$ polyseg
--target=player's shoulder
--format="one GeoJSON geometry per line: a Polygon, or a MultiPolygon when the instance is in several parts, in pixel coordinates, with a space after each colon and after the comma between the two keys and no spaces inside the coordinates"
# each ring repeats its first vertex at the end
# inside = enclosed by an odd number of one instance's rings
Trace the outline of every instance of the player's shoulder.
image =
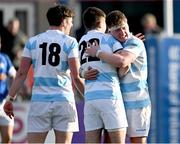
{"type": "Polygon", "coordinates": [[[92,39],[92,35],[88,34],[90,33],[86,33],[80,38],[79,43],[79,44],[83,42],[84,41],[88,41],[91,37],[92,39]]]}
{"type": "Polygon", "coordinates": [[[116,40],[111,34],[105,33],[102,39],[106,42],[110,44],[113,44],[118,43],[120,42],[116,40]]]}
{"type": "Polygon", "coordinates": [[[64,40],[65,38],[65,43],[69,43],[67,44],[74,43],[78,43],[76,38],[68,35],[63,35],[64,40]]]}
{"type": "Polygon", "coordinates": [[[86,41],[90,39],[95,38],[102,39],[100,38],[104,36],[104,33],[100,31],[95,30],[91,30],[89,31],[82,36],[80,40],[81,41],[85,40],[86,41]]]}
{"type": "Polygon", "coordinates": [[[130,41],[131,40],[137,43],[143,43],[143,41],[137,37],[133,35],[130,37],[130,41]]]}
{"type": "Polygon", "coordinates": [[[142,40],[133,35],[132,35],[128,38],[127,43],[128,44],[138,46],[143,46],[144,44],[142,40]]]}
{"type": "Polygon", "coordinates": [[[37,40],[39,36],[40,37],[43,33],[41,33],[36,35],[35,35],[29,38],[28,41],[29,42],[33,42],[37,40]]]}
{"type": "Polygon", "coordinates": [[[114,41],[118,41],[111,35],[112,34],[106,33],[104,34],[104,38],[114,41]]]}
{"type": "Polygon", "coordinates": [[[70,40],[73,41],[77,41],[75,37],[67,35],[64,35],[65,38],[70,40]]]}
{"type": "Polygon", "coordinates": [[[31,50],[36,48],[37,42],[37,41],[40,37],[41,36],[44,34],[42,33],[35,35],[27,39],[29,40],[26,41],[25,48],[31,50]]]}

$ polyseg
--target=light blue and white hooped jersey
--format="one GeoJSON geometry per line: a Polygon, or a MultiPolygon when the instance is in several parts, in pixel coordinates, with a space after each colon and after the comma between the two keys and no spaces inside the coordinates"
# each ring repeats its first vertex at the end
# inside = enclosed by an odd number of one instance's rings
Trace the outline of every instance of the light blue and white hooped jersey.
{"type": "Polygon", "coordinates": [[[91,43],[92,44],[96,41],[99,43],[101,50],[105,51],[109,53],[114,53],[119,50],[122,49],[122,45],[110,35],[102,33],[96,30],[91,30],[85,35],[80,39],[79,46],[79,54],[81,64],[81,68],[85,71],[87,70],[89,66],[98,70],[99,72],[98,76],[96,80],[86,80],[85,83],[85,99],[86,101],[90,100],[103,99],[122,99],[122,97],[119,85],[119,81],[116,68],[105,62],[96,57],[91,57],[86,55],[85,50],[87,46],[87,41],[91,43]]]}
{"type": "Polygon", "coordinates": [[[74,96],[72,88],[72,86],[68,61],[69,58],[78,58],[78,44],[75,38],[66,35],[62,32],[58,30],[47,30],[46,32],[42,33],[31,38],[29,40],[26,44],[23,53],[23,57],[27,57],[32,59],[32,62],[34,70],[34,81],[32,95],[32,101],[74,101],[74,96]]]}
{"type": "Polygon", "coordinates": [[[123,97],[126,110],[127,109],[132,109],[141,108],[147,106],[151,104],[148,90],[147,77],[147,57],[145,47],[142,41],[134,36],[132,34],[129,39],[123,43],[122,44],[124,48],[123,50],[125,50],[135,54],[136,58],[136,60],[132,63],[129,71],[125,77],[121,79],[120,84],[121,90],[123,97]]]}
{"type": "Polygon", "coordinates": [[[6,97],[8,93],[9,86],[8,83],[9,85],[8,81],[8,77],[14,77],[16,75],[16,71],[8,55],[4,53],[1,53],[0,51],[0,106],[1,104],[1,103],[6,97]]]}

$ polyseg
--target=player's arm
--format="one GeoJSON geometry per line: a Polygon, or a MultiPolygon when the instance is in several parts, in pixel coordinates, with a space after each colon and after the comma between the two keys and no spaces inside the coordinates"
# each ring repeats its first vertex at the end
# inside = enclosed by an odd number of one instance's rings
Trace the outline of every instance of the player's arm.
{"type": "Polygon", "coordinates": [[[106,53],[103,51],[99,52],[99,54],[97,56],[101,59],[102,59],[108,63],[116,67],[118,67],[118,74],[120,78],[124,77],[128,72],[132,62],[134,61],[136,57],[135,56],[133,53],[123,50],[118,51],[117,53],[113,54],[106,53]]]}
{"type": "Polygon", "coordinates": [[[121,62],[121,67],[118,68],[118,74],[120,78],[124,77],[128,72],[130,68],[131,64],[134,60],[135,59],[135,55],[133,53],[123,50],[121,50],[116,53],[121,56],[123,60],[122,64],[121,62]]]}
{"type": "Polygon", "coordinates": [[[114,66],[115,67],[119,67],[119,68],[128,66],[129,65],[135,60],[135,56],[134,54],[124,50],[121,50],[113,54],[108,53],[99,49],[99,45],[98,44],[94,45],[89,44],[89,48],[86,49],[86,53],[91,56],[95,57],[95,56],[108,63],[114,66]]]}
{"type": "Polygon", "coordinates": [[[9,84],[11,87],[12,82],[15,78],[16,74],[16,70],[11,61],[9,57],[5,57],[7,58],[8,68],[9,66],[8,72],[9,84]]]}
{"type": "Polygon", "coordinates": [[[68,61],[70,68],[71,73],[73,82],[75,86],[81,95],[82,97],[84,94],[84,84],[83,79],[80,78],[79,70],[80,66],[79,59],[77,58],[69,58],[68,61]]]}
{"type": "MultiPolygon", "coordinates": [[[[126,68],[128,66],[136,59],[136,55],[128,51],[122,50],[121,50],[114,54],[107,53],[103,51],[100,50],[99,47],[98,43],[95,40],[95,45],[91,45],[91,43],[88,43],[89,47],[86,49],[86,53],[90,55],[90,56],[94,56],[95,58],[95,56],[99,58],[116,67],[126,68]]],[[[145,40],[145,36],[141,33],[137,33],[139,34],[135,34],[137,35],[135,36],[143,41],[145,40]]]]}
{"type": "MultiPolygon", "coordinates": [[[[116,53],[112,55],[114,56],[112,57],[116,57],[117,62],[118,60],[117,64],[118,66],[117,67],[125,68],[126,67],[130,65],[136,58],[135,54],[132,53],[125,50],[121,50],[116,53]]],[[[103,57],[102,58],[104,57],[100,55],[102,54],[100,52],[99,57],[99,58],[103,57]]]]}
{"type": "Polygon", "coordinates": [[[15,78],[13,82],[9,91],[9,95],[15,98],[15,96],[16,94],[23,84],[25,80],[29,69],[31,64],[31,58],[23,57],[21,61],[21,63],[15,78]]]}
{"type": "Polygon", "coordinates": [[[29,68],[31,64],[31,59],[26,57],[23,57],[21,61],[21,63],[15,78],[14,81],[13,81],[9,91],[9,93],[6,99],[6,102],[4,106],[4,110],[9,117],[12,118],[13,115],[14,117],[13,108],[12,101],[14,101],[17,93],[22,86],[26,78],[29,68]]]}
{"type": "Polygon", "coordinates": [[[134,61],[135,55],[129,52],[122,50],[119,51],[119,52],[112,54],[107,53],[103,51],[100,51],[98,55],[96,56],[99,58],[114,66],[114,67],[123,68],[127,67],[129,65],[134,61]]]}

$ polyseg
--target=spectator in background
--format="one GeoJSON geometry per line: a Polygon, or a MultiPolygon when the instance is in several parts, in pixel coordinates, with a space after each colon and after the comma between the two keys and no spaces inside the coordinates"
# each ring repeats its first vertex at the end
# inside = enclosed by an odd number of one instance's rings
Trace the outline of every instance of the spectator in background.
{"type": "MultiPolygon", "coordinates": [[[[15,78],[16,72],[16,71],[9,57],[5,54],[0,52],[0,130],[2,143],[10,143],[13,135],[13,133],[14,119],[10,119],[5,113],[3,109],[3,108],[5,101],[7,94],[8,96],[8,91],[9,83],[8,78],[10,79],[10,83],[12,79],[15,78]]],[[[1,36],[0,38],[0,50],[1,48],[1,36]]]]}
{"type": "Polygon", "coordinates": [[[150,13],[145,14],[142,18],[141,23],[143,27],[145,35],[146,34],[160,34],[162,31],[162,29],[157,23],[156,17],[152,14],[150,13]]]}
{"type": "Polygon", "coordinates": [[[2,43],[2,52],[6,53],[9,56],[13,63],[16,68],[20,67],[19,66],[22,50],[24,46],[27,39],[26,35],[20,30],[20,22],[18,18],[12,18],[8,23],[8,25],[1,31],[2,43]]]}

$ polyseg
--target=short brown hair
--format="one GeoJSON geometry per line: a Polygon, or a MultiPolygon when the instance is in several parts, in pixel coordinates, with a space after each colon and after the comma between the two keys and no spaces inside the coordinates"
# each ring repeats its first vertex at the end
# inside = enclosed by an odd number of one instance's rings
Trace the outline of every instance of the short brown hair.
{"type": "Polygon", "coordinates": [[[119,26],[123,24],[121,23],[125,21],[126,23],[127,21],[127,19],[125,15],[123,15],[125,14],[118,10],[117,10],[110,12],[107,16],[106,21],[107,27],[110,28],[115,26],[119,26]]]}
{"type": "Polygon", "coordinates": [[[83,22],[86,29],[90,30],[98,27],[100,20],[101,16],[102,17],[106,18],[106,14],[100,9],[96,7],[89,7],[84,11],[83,16],[83,22]]]}
{"type": "Polygon", "coordinates": [[[49,23],[49,25],[53,26],[57,26],[61,25],[61,24],[63,20],[64,19],[68,17],[74,17],[74,12],[68,8],[64,6],[57,5],[57,6],[49,8],[49,10],[48,10],[46,15],[49,23]]]}

